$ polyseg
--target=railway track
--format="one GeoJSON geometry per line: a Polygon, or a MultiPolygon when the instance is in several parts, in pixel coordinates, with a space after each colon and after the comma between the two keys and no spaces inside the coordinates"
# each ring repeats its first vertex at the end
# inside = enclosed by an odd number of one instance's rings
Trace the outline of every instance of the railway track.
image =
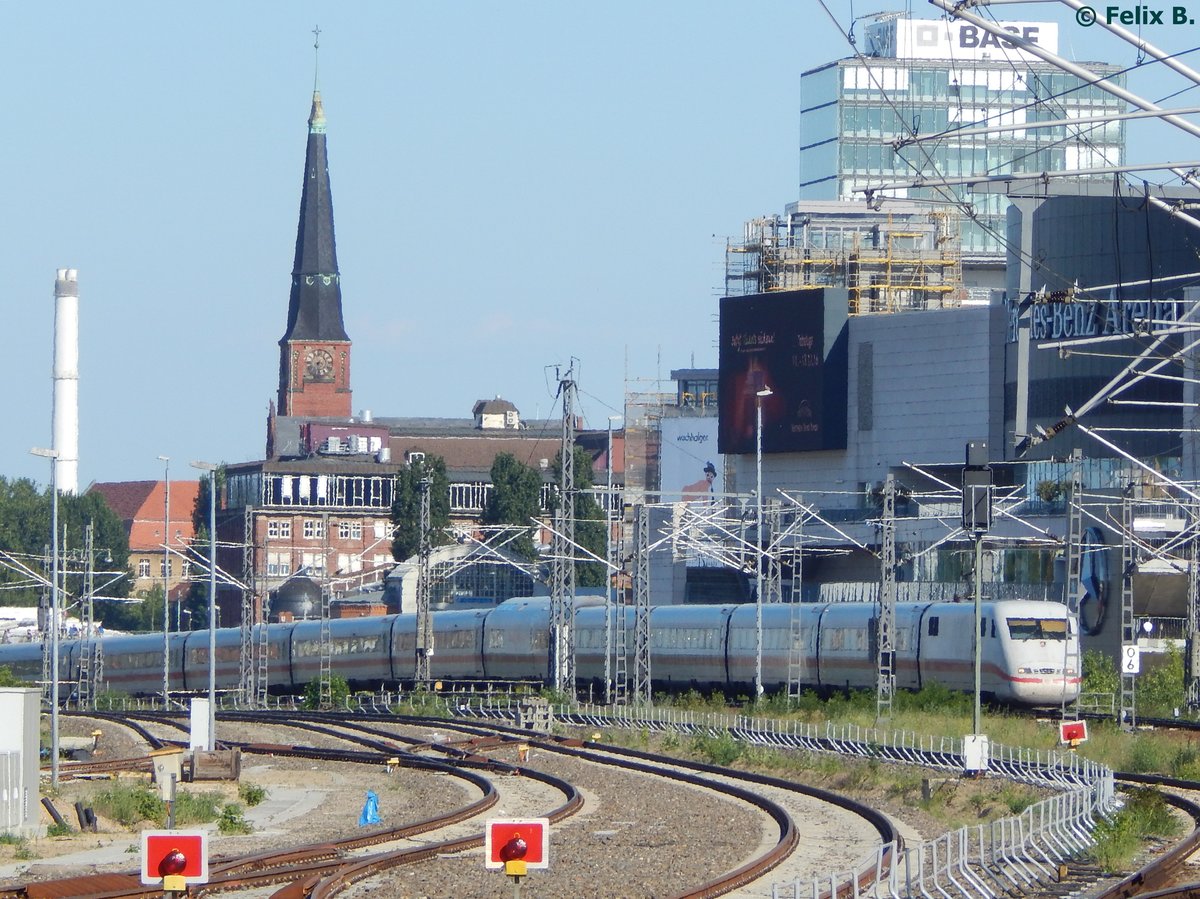
{"type": "MultiPolygon", "coordinates": [[[[576,740],[530,740],[530,734],[478,723],[458,724],[441,719],[410,719],[406,722],[421,727],[433,726],[463,734],[460,740],[436,742],[400,735],[377,725],[335,716],[289,714],[277,717],[222,713],[221,721],[243,721],[257,725],[273,723],[352,742],[363,748],[340,750],[274,743],[238,743],[243,752],[298,755],[347,763],[379,764],[399,757],[401,765],[466,775],[477,770],[530,777],[544,777],[526,767],[514,766],[487,754],[519,742],[576,759],[670,779],[729,796],[754,806],[774,822],[779,834],[772,848],[716,879],[678,894],[682,897],[721,895],[763,875],[794,851],[797,841],[795,824],[784,809],[755,792],[767,779],[740,774],[741,786],[719,782],[715,776],[719,768],[683,764],[646,753],[599,751],[576,740]],[[429,752],[437,753],[442,759],[429,759],[429,752]]],[[[274,895],[281,898],[335,895],[351,884],[397,867],[480,846],[484,839],[481,833],[347,859],[346,854],[365,845],[393,841],[447,826],[452,815],[364,837],[213,862],[210,882],[203,893],[285,883],[274,895]]],[[[99,875],[95,878],[38,883],[0,893],[0,897],[96,896],[105,899],[160,894],[132,882],[133,875],[99,875]],[[128,878],[119,884],[110,880],[114,877],[128,878]]],[[[163,715],[142,713],[130,716],[105,716],[109,721],[134,724],[153,746],[167,742],[149,732],[147,724],[183,728],[179,722],[163,715]]],[[[582,802],[568,783],[557,785],[569,799],[545,815],[555,822],[574,813],[582,802]]],[[[492,790],[476,803],[458,810],[457,821],[478,815],[494,802],[492,790]]],[[[800,791],[844,806],[843,798],[806,788],[800,791]]],[[[873,821],[882,839],[895,837],[884,820],[873,821]]],[[[796,790],[796,785],[780,782],[776,785],[796,790]]],[[[87,771],[83,765],[70,767],[75,771],[87,771]]]]}
{"type": "MultiPolygon", "coordinates": [[[[357,744],[361,748],[340,750],[266,742],[237,744],[245,751],[328,759],[346,763],[380,764],[386,755],[414,766],[444,766],[455,770],[529,774],[526,770],[497,759],[493,754],[511,752],[518,742],[547,752],[664,776],[707,787],[705,778],[727,773],[718,768],[613,746],[597,746],[578,739],[533,737],[530,732],[495,722],[453,721],[442,718],[351,717],[307,712],[265,717],[262,713],[222,713],[221,720],[285,726],[357,744]],[[403,725],[455,735],[434,740],[396,732],[403,725]],[[662,767],[668,764],[677,768],[675,775],[662,775],[662,767]]],[[[226,860],[213,866],[213,882],[203,891],[232,890],[270,883],[284,884],[274,895],[284,899],[303,896],[333,896],[355,883],[403,866],[476,847],[482,842],[482,833],[419,847],[390,850],[352,859],[346,857],[354,841],[335,842],[226,860]]],[[[1188,814],[1194,823],[1192,832],[1135,873],[1093,895],[1094,899],[1121,899],[1141,895],[1200,899],[1200,883],[1164,887],[1176,877],[1184,860],[1200,847],[1200,808],[1190,799],[1168,793],[1167,800],[1188,814]]],[[[795,826],[786,815],[756,801],[755,787],[769,785],[773,779],[744,775],[744,795],[727,792],[755,805],[775,820],[781,835],[773,848],[718,879],[679,894],[683,897],[720,895],[761,877],[793,851],[795,826]]],[[[57,892],[53,884],[30,884],[28,889],[0,892],[0,897],[93,895],[107,899],[160,894],[140,888],[105,892],[81,892],[61,881],[57,892]]],[[[1099,872],[1087,864],[1072,865],[1066,882],[1048,886],[1042,895],[1078,895],[1084,884],[1095,882],[1099,872]]],[[[1131,774],[1117,774],[1118,782],[1200,792],[1200,783],[1131,774]]],[[[140,728],[152,739],[148,726],[184,727],[176,719],[142,712],[132,718],[108,717],[140,728]]],[[[876,829],[882,842],[895,836],[884,818],[876,829]]],[[[920,764],[910,750],[893,760],[920,764]]],[[[433,819],[410,826],[418,829],[428,822],[434,830],[439,824],[433,819]]],[[[861,882],[860,892],[870,893],[871,882],[861,882]]],[[[83,766],[63,765],[65,774],[83,766]]],[[[830,800],[841,805],[844,799],[830,795],[830,800]]]]}

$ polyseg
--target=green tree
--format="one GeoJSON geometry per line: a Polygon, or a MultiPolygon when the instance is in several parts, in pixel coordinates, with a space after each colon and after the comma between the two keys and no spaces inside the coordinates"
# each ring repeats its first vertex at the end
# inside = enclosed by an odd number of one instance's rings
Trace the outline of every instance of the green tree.
{"type": "MultiPolygon", "coordinates": [[[[480,521],[486,526],[509,525],[527,529],[519,537],[506,544],[506,548],[523,557],[532,560],[537,557],[537,551],[529,532],[533,525],[533,521],[541,517],[540,498],[543,478],[538,470],[521,462],[509,453],[501,453],[495,457],[490,472],[492,487],[480,521]]],[[[492,542],[500,543],[506,540],[505,535],[491,538],[492,542]]]]}
{"type": "MultiPolygon", "coordinates": [[[[199,488],[192,512],[194,536],[191,542],[189,559],[192,563],[193,579],[187,594],[183,601],[183,608],[188,614],[193,626],[207,626],[209,602],[207,565],[210,552],[209,524],[210,510],[210,492],[215,481],[217,517],[219,521],[226,484],[226,467],[223,462],[214,472],[201,474],[199,481],[199,488]]],[[[220,551],[218,546],[217,567],[221,567],[220,551]]]]}
{"type": "MultiPolygon", "coordinates": [[[[607,543],[603,510],[593,494],[589,492],[594,485],[592,459],[586,449],[577,445],[573,448],[574,466],[574,482],[576,493],[574,505],[574,541],[588,551],[603,559],[606,555],[607,543]]],[[[605,565],[596,561],[576,562],[576,582],[578,586],[591,587],[605,586],[605,565]]],[[[561,464],[562,456],[561,451],[555,457],[553,468],[557,480],[561,480],[561,464]]],[[[588,558],[587,554],[576,550],[576,559],[588,558]]],[[[551,501],[552,508],[557,509],[558,498],[556,494],[551,501]]]]}
{"type": "MultiPolygon", "coordinates": [[[[97,574],[94,581],[96,595],[123,599],[129,595],[131,580],[128,576],[128,541],[123,524],[97,492],[83,495],[60,494],[58,510],[63,579],[68,612],[74,613],[71,603],[83,594],[87,561],[83,556],[86,525],[93,524],[93,570],[118,573],[114,581],[114,575],[97,574]]],[[[8,480],[0,476],[0,549],[10,554],[19,562],[40,573],[44,554],[51,541],[52,497],[49,487],[42,491],[29,479],[8,480]]],[[[40,589],[29,576],[0,566],[0,588],[5,589],[5,602],[15,605],[37,605],[40,589]]],[[[104,614],[101,610],[96,617],[103,619],[104,614]]]]}
{"type": "Polygon", "coordinates": [[[451,538],[447,531],[450,524],[449,482],[444,459],[438,456],[426,456],[423,460],[415,462],[397,474],[394,501],[391,512],[391,521],[395,528],[392,549],[393,558],[400,562],[418,554],[420,543],[420,482],[427,476],[431,478],[430,491],[430,510],[431,544],[437,546],[450,542],[451,538]]]}

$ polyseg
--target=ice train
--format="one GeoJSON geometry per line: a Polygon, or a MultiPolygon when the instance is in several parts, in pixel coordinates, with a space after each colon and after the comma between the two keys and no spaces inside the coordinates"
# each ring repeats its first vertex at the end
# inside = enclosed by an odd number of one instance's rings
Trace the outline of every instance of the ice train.
{"type": "MultiPolygon", "coordinates": [[[[1050,706],[1075,699],[1081,684],[1079,622],[1062,604],[1031,600],[997,600],[981,604],[981,681],[983,694],[997,700],[1033,706],[1050,706]]],[[[768,693],[785,687],[792,661],[805,687],[825,691],[876,686],[876,604],[836,602],[762,606],[762,681],[768,693]],[[792,642],[799,650],[790,661],[792,642]]],[[[758,627],[755,604],[654,606],[650,612],[650,676],[655,690],[701,689],[750,694],[753,688],[758,654],[758,627]]],[[[435,612],[431,675],[441,681],[545,680],[548,670],[550,603],[543,597],[513,599],[492,608],[435,612]]],[[[897,603],[893,636],[897,688],[915,690],[934,681],[954,690],[974,690],[973,603],[897,603]]],[[[360,690],[412,682],[415,670],[416,615],[404,614],[330,621],[332,670],[360,690]]],[[[320,622],[309,620],[268,625],[265,637],[267,677],[272,692],[297,692],[320,675],[320,622]]],[[[100,689],[137,694],[161,694],[164,672],[162,634],[104,637],[100,689]]],[[[202,692],[207,689],[209,633],[205,630],[170,634],[167,667],[171,692],[202,692]]],[[[576,674],[581,685],[603,680],[606,639],[605,606],[581,600],[575,615],[576,674]]],[[[216,676],[218,690],[236,689],[240,681],[240,630],[226,627],[216,634],[216,676]]],[[[38,680],[42,673],[41,643],[0,645],[0,663],[25,680],[38,680]]],[[[81,646],[77,640],[60,642],[60,671],[63,682],[77,681],[81,646]]],[[[624,638],[630,675],[634,668],[634,610],[627,608],[622,628],[613,610],[613,641],[624,638]]],[[[260,626],[254,627],[255,646],[263,646],[260,626]]]]}

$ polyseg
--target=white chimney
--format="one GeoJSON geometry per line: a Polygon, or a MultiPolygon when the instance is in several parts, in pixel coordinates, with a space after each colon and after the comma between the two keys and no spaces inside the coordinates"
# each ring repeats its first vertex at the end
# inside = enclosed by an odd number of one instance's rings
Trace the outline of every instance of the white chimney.
{"type": "Polygon", "coordinates": [[[79,424],[78,403],[79,370],[79,321],[77,269],[59,269],[56,274],[55,289],[55,304],[52,425],[53,447],[57,454],[55,462],[58,488],[62,493],[78,493],[79,424]]]}

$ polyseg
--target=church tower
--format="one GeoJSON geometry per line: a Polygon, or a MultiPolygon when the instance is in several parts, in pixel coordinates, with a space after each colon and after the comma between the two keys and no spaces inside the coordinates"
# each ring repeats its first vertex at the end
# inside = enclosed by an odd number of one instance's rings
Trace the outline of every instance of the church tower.
{"type": "Polygon", "coordinates": [[[284,416],[350,418],[352,406],[350,381],[351,341],[344,328],[326,148],[326,124],[319,90],[314,92],[309,127],[304,176],[286,333],[279,342],[281,348],[277,414],[284,416]]]}

